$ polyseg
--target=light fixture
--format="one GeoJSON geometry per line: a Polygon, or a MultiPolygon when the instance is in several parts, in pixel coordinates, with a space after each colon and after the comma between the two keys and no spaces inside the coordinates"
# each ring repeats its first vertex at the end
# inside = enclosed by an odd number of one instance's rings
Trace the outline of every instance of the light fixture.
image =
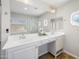
{"type": "Polygon", "coordinates": [[[15,1],[21,2],[27,4],[29,3],[29,0],[17,0],[15,1]]]}
{"type": "Polygon", "coordinates": [[[29,8],[24,8],[24,10],[27,10],[29,8]]]}
{"type": "Polygon", "coordinates": [[[56,11],[57,10],[53,9],[49,11],[52,13],[55,13],[56,11]]]}

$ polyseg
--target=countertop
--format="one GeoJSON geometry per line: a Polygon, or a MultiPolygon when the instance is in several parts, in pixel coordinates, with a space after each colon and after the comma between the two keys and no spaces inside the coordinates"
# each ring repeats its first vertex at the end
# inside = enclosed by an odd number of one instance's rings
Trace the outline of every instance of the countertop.
{"type": "Polygon", "coordinates": [[[54,38],[62,35],[64,35],[64,33],[62,32],[58,32],[51,34],[50,32],[48,35],[44,36],[39,36],[37,33],[33,34],[27,34],[23,35],[27,38],[23,39],[21,39],[18,37],[22,35],[11,35],[9,36],[7,41],[3,48],[1,49],[8,49],[12,48],[23,45],[28,45],[26,46],[33,45],[38,45],[38,46],[40,45],[37,43],[41,42],[40,43],[47,40],[47,41],[52,42],[50,41],[55,41],[56,39],[54,38]],[[52,38],[52,39],[51,40],[51,38],[52,38]]]}

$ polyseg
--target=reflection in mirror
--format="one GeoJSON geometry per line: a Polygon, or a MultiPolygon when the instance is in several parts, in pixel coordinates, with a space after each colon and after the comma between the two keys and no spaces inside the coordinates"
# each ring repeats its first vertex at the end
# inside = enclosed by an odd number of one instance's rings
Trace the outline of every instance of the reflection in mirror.
{"type": "Polygon", "coordinates": [[[11,13],[11,32],[14,33],[36,33],[37,31],[37,24],[38,26],[37,22],[37,18],[35,16],[31,16],[20,14],[13,12],[15,13],[11,13]]]}
{"type": "Polygon", "coordinates": [[[50,19],[54,17],[55,15],[56,9],[52,7],[51,7],[47,4],[45,3],[41,0],[29,0],[27,4],[26,2],[28,1],[26,0],[10,0],[10,4],[11,16],[11,27],[10,25],[11,30],[11,34],[25,33],[29,34],[27,33],[35,33],[39,32],[39,28],[40,29],[39,27],[41,27],[43,30],[43,31],[48,32],[50,31],[50,26],[51,28],[50,23],[50,19]],[[41,26],[40,26],[39,26],[39,22],[41,22],[41,26]]]}
{"type": "Polygon", "coordinates": [[[32,8],[32,7],[28,5],[15,0],[10,0],[10,4],[11,16],[11,27],[10,25],[11,30],[11,34],[15,34],[28,33],[37,33],[38,31],[38,16],[32,15],[32,13],[27,13],[33,10],[31,10],[32,8]]]}

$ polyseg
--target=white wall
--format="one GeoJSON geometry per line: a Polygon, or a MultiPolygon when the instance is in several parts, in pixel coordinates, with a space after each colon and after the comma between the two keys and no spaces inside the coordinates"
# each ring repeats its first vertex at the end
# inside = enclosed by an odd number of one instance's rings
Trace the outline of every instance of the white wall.
{"type": "MultiPolygon", "coordinates": [[[[1,0],[1,5],[2,3],[1,8],[2,6],[1,10],[2,8],[1,17],[1,47],[3,47],[8,38],[9,33],[6,33],[6,29],[9,29],[10,30],[10,11],[9,4],[9,0],[1,0]]],[[[4,58],[2,59],[6,59],[5,58],[4,54],[5,56],[5,51],[3,50],[1,50],[2,58],[0,59],[4,58]]],[[[9,32],[10,32],[11,31],[9,31],[9,32]]]]}
{"type": "Polygon", "coordinates": [[[2,6],[2,10],[1,23],[1,35],[2,45],[2,47],[8,38],[9,33],[8,33],[6,33],[6,28],[7,30],[8,28],[10,33],[10,12],[9,0],[1,0],[2,6]]]}
{"type": "Polygon", "coordinates": [[[64,49],[73,54],[77,56],[79,56],[79,27],[74,27],[76,26],[71,25],[70,20],[70,16],[72,12],[79,10],[79,0],[74,0],[74,1],[62,7],[58,8],[57,15],[57,17],[62,16],[64,19],[64,30],[66,35],[65,44],[65,45],[64,49]]]}

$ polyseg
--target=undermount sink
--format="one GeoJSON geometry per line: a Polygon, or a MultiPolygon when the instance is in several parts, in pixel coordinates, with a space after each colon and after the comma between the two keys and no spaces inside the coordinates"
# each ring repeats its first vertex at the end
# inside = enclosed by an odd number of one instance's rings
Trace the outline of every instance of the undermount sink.
{"type": "Polygon", "coordinates": [[[23,35],[19,36],[18,42],[27,42],[25,41],[29,42],[37,40],[35,39],[39,37],[38,36],[37,34],[33,35],[35,34],[29,34],[27,35],[23,35]]]}

